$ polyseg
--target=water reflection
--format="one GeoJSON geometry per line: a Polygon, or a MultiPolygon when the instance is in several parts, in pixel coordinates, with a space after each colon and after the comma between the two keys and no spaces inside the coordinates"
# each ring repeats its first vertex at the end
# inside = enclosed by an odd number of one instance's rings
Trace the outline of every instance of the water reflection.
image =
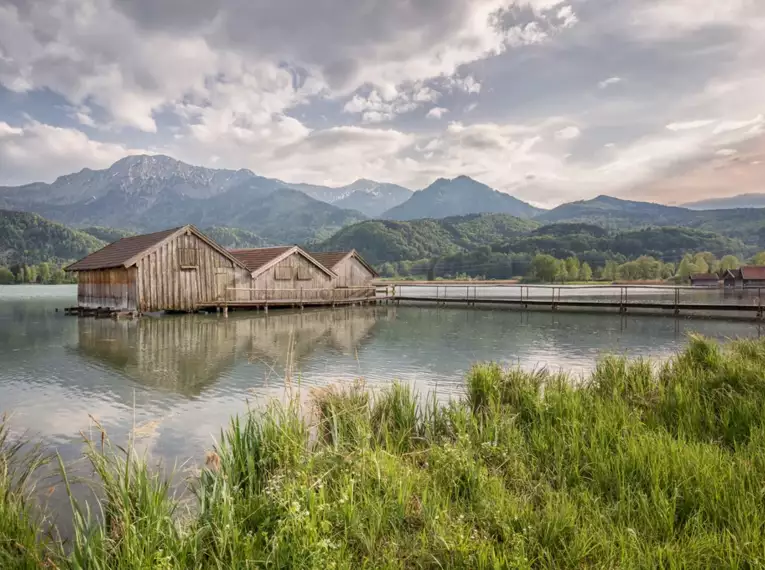
{"type": "Polygon", "coordinates": [[[197,397],[230,372],[237,362],[256,363],[278,375],[301,369],[305,360],[319,350],[351,354],[372,337],[371,330],[379,320],[392,318],[394,311],[386,308],[368,309],[345,308],[332,311],[312,311],[263,315],[248,313],[234,313],[229,318],[195,315],[116,321],[108,319],[79,319],[76,351],[84,358],[109,367],[148,388],[172,392],[190,398],[197,397]]]}
{"type": "Polygon", "coordinates": [[[0,286],[0,411],[15,411],[13,425],[19,430],[27,429],[55,446],[65,458],[80,455],[80,432],[89,432],[91,415],[104,425],[114,441],[124,442],[135,421],[146,449],[168,462],[201,456],[231,416],[274,397],[283,397],[288,387],[305,395],[312,386],[350,382],[362,376],[372,387],[398,380],[414,385],[422,395],[435,390],[442,399],[462,394],[465,373],[474,362],[491,360],[531,368],[547,367],[584,375],[604,353],[665,358],[683,346],[690,331],[720,338],[760,335],[759,327],[749,323],[632,316],[528,312],[484,309],[387,306],[263,313],[231,313],[227,319],[216,315],[191,315],[121,321],[70,318],[54,310],[72,304],[74,288],[56,296],[44,288],[33,289],[51,296],[24,295],[24,287],[15,289],[11,299],[0,286]]]}

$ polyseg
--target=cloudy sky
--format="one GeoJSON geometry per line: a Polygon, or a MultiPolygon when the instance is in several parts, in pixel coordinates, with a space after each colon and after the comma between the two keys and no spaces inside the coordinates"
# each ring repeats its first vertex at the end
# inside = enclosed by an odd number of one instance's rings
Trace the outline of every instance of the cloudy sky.
{"type": "Polygon", "coordinates": [[[213,167],[242,168],[286,180],[338,185],[363,177],[421,188],[438,178],[466,174],[536,204],[549,205],[604,193],[674,203],[713,196],[765,190],[765,2],[757,0],[290,0],[0,0],[0,185],[45,180],[86,167],[103,168],[128,153],[163,153],[188,162],[213,167]]]}

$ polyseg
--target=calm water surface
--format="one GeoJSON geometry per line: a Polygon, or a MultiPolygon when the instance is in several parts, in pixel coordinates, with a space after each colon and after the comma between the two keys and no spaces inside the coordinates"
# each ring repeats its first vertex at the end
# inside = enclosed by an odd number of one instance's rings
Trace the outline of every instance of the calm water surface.
{"type": "Polygon", "coordinates": [[[227,319],[216,315],[145,317],[135,321],[80,319],[54,311],[75,303],[75,286],[0,286],[0,412],[13,412],[13,429],[37,435],[68,458],[80,455],[82,433],[92,429],[91,416],[103,424],[114,441],[124,440],[135,422],[143,445],[154,455],[170,463],[201,457],[230,416],[275,397],[283,397],[287,386],[304,397],[311,387],[363,378],[373,386],[396,379],[414,384],[422,394],[435,390],[441,398],[461,394],[465,372],[473,362],[491,360],[534,368],[566,369],[576,375],[585,375],[599,356],[609,353],[665,358],[683,346],[690,331],[721,338],[759,336],[759,327],[752,323],[621,316],[382,306],[298,312],[232,313],[227,319]]]}

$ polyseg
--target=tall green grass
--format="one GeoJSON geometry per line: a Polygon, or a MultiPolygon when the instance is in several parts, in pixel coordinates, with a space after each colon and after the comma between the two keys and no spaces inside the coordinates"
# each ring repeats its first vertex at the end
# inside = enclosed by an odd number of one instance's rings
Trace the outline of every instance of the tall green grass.
{"type": "Polygon", "coordinates": [[[29,446],[19,439],[12,439],[7,419],[3,415],[0,419],[0,569],[11,568],[28,569],[39,568],[51,561],[52,552],[48,550],[49,542],[43,534],[42,529],[45,523],[41,514],[33,509],[32,499],[35,489],[36,476],[40,467],[48,461],[40,446],[29,446]]]}
{"type": "Polygon", "coordinates": [[[272,405],[266,412],[234,418],[192,482],[194,502],[188,509],[172,496],[168,482],[130,449],[88,447],[86,452],[101,487],[95,507],[73,501],[76,533],[73,542],[50,555],[34,531],[37,522],[22,494],[12,490],[0,514],[0,530],[15,535],[23,550],[5,540],[1,551],[18,567],[40,567],[49,555],[61,568],[434,568],[760,568],[765,566],[765,341],[739,341],[723,345],[692,336],[687,349],[665,364],[605,357],[586,382],[573,383],[563,376],[486,364],[474,367],[467,377],[465,399],[441,405],[397,383],[374,395],[358,384],[315,391],[310,412],[296,404],[272,405]],[[8,512],[22,513],[17,527],[8,512]]]}

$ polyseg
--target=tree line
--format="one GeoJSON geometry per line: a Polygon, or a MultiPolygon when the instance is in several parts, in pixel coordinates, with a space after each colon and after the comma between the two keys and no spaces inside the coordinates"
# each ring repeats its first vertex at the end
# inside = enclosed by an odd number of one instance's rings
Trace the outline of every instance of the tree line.
{"type": "Polygon", "coordinates": [[[519,253],[507,254],[494,251],[487,245],[474,251],[440,258],[386,263],[379,266],[380,276],[398,278],[453,279],[503,279],[522,278],[526,280],[549,283],[579,281],[667,281],[686,282],[692,274],[707,273],[721,273],[730,269],[736,269],[746,264],[755,265],[765,265],[765,252],[759,253],[747,260],[740,260],[736,255],[725,255],[720,258],[710,252],[686,253],[678,263],[665,262],[650,255],[643,255],[631,260],[625,260],[623,256],[615,256],[593,266],[590,260],[599,258],[591,255],[582,259],[577,256],[558,258],[548,253],[538,253],[534,255],[519,253]]]}
{"type": "Polygon", "coordinates": [[[4,285],[11,284],[53,284],[76,283],[76,276],[65,273],[62,268],[47,262],[42,262],[35,265],[17,265],[9,267],[5,266],[0,266],[0,284],[4,285]]]}

